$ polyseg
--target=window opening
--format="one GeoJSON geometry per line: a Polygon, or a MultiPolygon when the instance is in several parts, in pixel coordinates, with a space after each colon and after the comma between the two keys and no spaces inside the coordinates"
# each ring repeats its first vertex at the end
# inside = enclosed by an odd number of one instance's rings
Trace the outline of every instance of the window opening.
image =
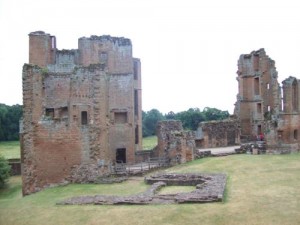
{"type": "Polygon", "coordinates": [[[298,130],[296,130],[298,129],[294,130],[294,140],[298,140],[298,130]]]}
{"type": "Polygon", "coordinates": [[[139,128],[137,125],[135,128],[135,144],[139,144],[139,128]]]}
{"type": "Polygon", "coordinates": [[[83,125],[87,125],[88,123],[87,111],[82,111],[81,114],[81,124],[83,125]]]}
{"type": "Polygon", "coordinates": [[[46,108],[45,113],[46,116],[52,119],[54,118],[54,108],[46,108]]]}
{"type": "Polygon", "coordinates": [[[138,91],[136,90],[134,90],[134,112],[137,117],[138,115],[138,110],[139,106],[138,101],[138,91]]]}
{"type": "Polygon", "coordinates": [[[262,105],[263,104],[259,103],[257,105],[257,113],[261,113],[262,111],[262,105]]]}
{"type": "Polygon", "coordinates": [[[115,112],[114,115],[115,123],[118,124],[123,124],[127,123],[127,112],[115,112]]]}
{"type": "Polygon", "coordinates": [[[254,78],[254,93],[255,95],[259,95],[260,94],[259,91],[259,78],[254,78]]]}

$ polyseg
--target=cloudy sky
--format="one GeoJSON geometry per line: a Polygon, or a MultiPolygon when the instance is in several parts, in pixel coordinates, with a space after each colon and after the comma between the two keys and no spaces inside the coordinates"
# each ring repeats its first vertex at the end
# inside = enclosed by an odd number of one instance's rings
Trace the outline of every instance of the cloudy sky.
{"type": "Polygon", "coordinates": [[[291,75],[300,78],[300,0],[251,0],[246,1],[234,0],[100,0],[0,0],[0,103],[11,104],[22,104],[22,65],[28,62],[28,34],[33,31],[41,30],[56,36],[58,49],[76,49],[78,37],[108,34],[114,36],[123,36],[132,39],[134,57],[140,58],[142,63],[143,108],[146,112],[154,107],[164,113],[171,111],[177,112],[193,108],[215,107],[232,113],[237,92],[237,83],[236,79],[237,63],[240,54],[246,54],[264,47],[269,56],[276,61],[276,66],[279,73],[279,82],[291,75]]]}

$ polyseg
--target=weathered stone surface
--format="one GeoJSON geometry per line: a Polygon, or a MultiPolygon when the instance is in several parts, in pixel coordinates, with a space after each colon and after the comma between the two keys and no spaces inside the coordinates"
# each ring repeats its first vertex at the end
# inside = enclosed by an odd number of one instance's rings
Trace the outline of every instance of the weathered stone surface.
{"type": "Polygon", "coordinates": [[[199,123],[199,127],[195,133],[196,141],[196,147],[199,148],[209,148],[218,147],[233,146],[239,144],[240,144],[240,124],[238,120],[233,118],[230,118],[232,119],[228,119],[219,121],[213,121],[203,122],[199,123]]]}
{"type": "Polygon", "coordinates": [[[94,182],[97,177],[110,173],[111,164],[119,161],[135,163],[135,150],[140,150],[142,145],[141,106],[141,67],[139,59],[133,58],[131,41],[129,39],[107,36],[92,36],[88,38],[79,38],[78,49],[72,50],[57,50],[56,45],[56,38],[44,32],[40,31],[29,34],[29,64],[23,65],[23,100],[24,112],[20,134],[22,162],[23,195],[30,194],[50,185],[62,183],[67,179],[76,182],[94,182]]]}
{"type": "Polygon", "coordinates": [[[143,193],[127,196],[107,196],[103,195],[89,196],[84,196],[76,197],[63,201],[57,204],[70,205],[81,205],[86,204],[107,205],[131,204],[135,205],[154,204],[163,204],[186,203],[203,203],[221,201],[223,200],[224,193],[226,182],[226,174],[158,174],[145,178],[145,182],[152,185],[148,190],[143,193]],[[197,189],[191,192],[172,194],[168,194],[160,195],[158,191],[163,187],[168,185],[184,185],[195,186],[197,189]]]}
{"type": "Polygon", "coordinates": [[[168,159],[170,164],[184,163],[185,162],[190,161],[194,159],[195,149],[195,137],[193,132],[188,131],[184,131],[182,125],[181,121],[173,120],[169,120],[165,121],[160,121],[157,123],[156,132],[158,139],[158,144],[155,150],[159,157],[168,159]]]}
{"type": "Polygon", "coordinates": [[[255,141],[261,135],[270,147],[267,151],[268,153],[281,151],[285,152],[286,145],[290,146],[289,148],[297,152],[300,148],[299,128],[300,124],[300,80],[294,77],[290,77],[284,80],[281,87],[278,82],[278,73],[275,66],[275,61],[270,58],[266,53],[264,49],[259,49],[258,51],[254,51],[249,54],[244,54],[239,57],[238,64],[237,79],[239,84],[239,88],[235,108],[235,114],[240,122],[241,126],[241,138],[243,142],[255,141]]]}

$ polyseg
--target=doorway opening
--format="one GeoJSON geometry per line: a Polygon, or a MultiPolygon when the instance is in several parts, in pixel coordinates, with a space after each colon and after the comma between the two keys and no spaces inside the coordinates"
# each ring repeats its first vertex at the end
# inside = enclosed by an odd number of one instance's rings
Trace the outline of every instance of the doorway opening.
{"type": "Polygon", "coordinates": [[[116,162],[119,163],[126,163],[126,148],[118,148],[116,151],[116,162]]]}

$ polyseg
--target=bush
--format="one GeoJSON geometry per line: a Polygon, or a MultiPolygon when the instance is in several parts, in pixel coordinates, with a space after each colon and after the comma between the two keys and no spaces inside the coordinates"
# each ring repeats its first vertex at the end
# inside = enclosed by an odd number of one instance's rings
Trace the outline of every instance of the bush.
{"type": "Polygon", "coordinates": [[[10,167],[7,160],[2,156],[0,154],[0,188],[4,187],[6,181],[9,177],[10,173],[10,167]]]}

